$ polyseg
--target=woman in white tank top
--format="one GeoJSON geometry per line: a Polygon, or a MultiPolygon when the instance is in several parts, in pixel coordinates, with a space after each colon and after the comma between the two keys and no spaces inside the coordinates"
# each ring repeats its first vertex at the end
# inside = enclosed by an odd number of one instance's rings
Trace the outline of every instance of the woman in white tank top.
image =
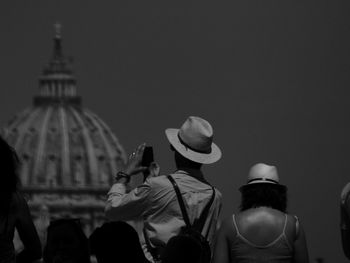
{"type": "Polygon", "coordinates": [[[308,263],[309,259],[304,232],[297,218],[286,213],[287,199],[286,195],[287,189],[284,185],[280,185],[276,167],[263,164],[257,164],[251,168],[248,178],[248,183],[240,188],[242,196],[241,207],[241,211],[223,222],[220,229],[215,247],[213,263],[266,263],[308,263]]]}

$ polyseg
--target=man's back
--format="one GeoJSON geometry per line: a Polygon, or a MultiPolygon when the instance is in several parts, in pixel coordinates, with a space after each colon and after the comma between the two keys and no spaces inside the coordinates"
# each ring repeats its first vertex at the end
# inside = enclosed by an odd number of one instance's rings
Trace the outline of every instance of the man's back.
{"type": "MultiPolygon", "coordinates": [[[[149,208],[143,215],[146,231],[151,244],[155,246],[164,246],[171,237],[179,233],[181,227],[185,225],[176,195],[172,185],[166,176],[159,176],[146,181],[152,188],[149,198],[150,203],[149,208]]],[[[191,176],[185,171],[180,170],[171,175],[179,186],[191,222],[199,218],[204,208],[211,198],[213,191],[211,186],[191,176]]],[[[215,188],[215,199],[209,211],[208,217],[205,224],[202,232],[203,236],[207,236],[211,244],[215,233],[217,221],[221,206],[221,193],[215,188]]]]}
{"type": "MultiPolygon", "coordinates": [[[[151,259],[149,251],[149,247],[145,239],[149,240],[151,247],[160,248],[164,247],[169,239],[179,233],[181,227],[185,225],[176,195],[172,185],[166,176],[158,176],[156,177],[148,178],[144,183],[127,194],[122,192],[126,190],[119,184],[114,185],[108,194],[108,199],[106,209],[106,214],[109,219],[116,221],[120,220],[125,221],[138,219],[142,219],[144,226],[145,238],[141,238],[142,246],[148,259],[151,259]]],[[[179,170],[172,175],[179,187],[186,204],[186,208],[191,222],[198,218],[209,201],[212,195],[212,187],[208,184],[194,177],[194,176],[203,177],[200,171],[190,176],[187,171],[179,170]]],[[[221,194],[216,188],[215,193],[215,197],[202,231],[203,236],[207,237],[210,244],[212,244],[217,225],[221,204],[221,194]]]]}

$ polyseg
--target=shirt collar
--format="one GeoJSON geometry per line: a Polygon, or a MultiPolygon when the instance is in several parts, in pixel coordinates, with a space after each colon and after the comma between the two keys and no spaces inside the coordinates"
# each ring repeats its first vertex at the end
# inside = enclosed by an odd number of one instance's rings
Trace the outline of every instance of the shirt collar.
{"type": "Polygon", "coordinates": [[[193,177],[200,181],[207,183],[201,170],[197,169],[193,169],[185,167],[179,167],[177,171],[174,173],[181,174],[185,174],[189,176],[193,177]]]}

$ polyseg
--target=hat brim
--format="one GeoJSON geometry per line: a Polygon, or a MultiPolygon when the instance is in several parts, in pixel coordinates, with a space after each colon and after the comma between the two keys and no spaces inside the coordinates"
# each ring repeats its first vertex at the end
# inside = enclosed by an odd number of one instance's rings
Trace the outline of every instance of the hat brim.
{"type": "Polygon", "coordinates": [[[170,128],[165,130],[166,135],[168,140],[170,143],[176,150],[178,152],[183,156],[188,159],[195,162],[203,164],[209,164],[214,163],[220,159],[222,154],[221,151],[218,146],[214,143],[212,143],[211,148],[211,152],[207,154],[208,153],[203,153],[197,152],[188,148],[179,141],[178,135],[179,129],[170,128]]]}
{"type": "Polygon", "coordinates": [[[241,191],[250,187],[252,187],[258,185],[263,185],[267,184],[272,186],[273,187],[285,190],[289,189],[287,187],[287,186],[277,183],[274,183],[266,181],[255,181],[257,182],[252,182],[244,185],[239,188],[240,192],[241,191]]]}

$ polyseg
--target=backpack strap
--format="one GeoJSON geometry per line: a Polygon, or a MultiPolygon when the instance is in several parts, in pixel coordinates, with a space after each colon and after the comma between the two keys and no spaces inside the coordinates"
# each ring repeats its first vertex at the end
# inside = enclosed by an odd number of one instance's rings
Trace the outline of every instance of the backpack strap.
{"type": "MultiPolygon", "coordinates": [[[[187,227],[191,228],[192,226],[186,209],[185,204],[183,199],[179,188],[176,182],[172,176],[168,175],[167,177],[173,186],[173,187],[175,191],[184,221],[187,227]]],[[[145,241],[148,251],[151,255],[156,263],[160,260],[159,254],[157,248],[152,247],[147,233],[144,227],[143,232],[143,233],[145,241]]],[[[211,199],[203,211],[199,219],[197,224],[203,225],[202,227],[204,226],[205,220],[210,207],[214,199],[215,195],[215,191],[214,191],[211,199]]],[[[198,227],[198,229],[202,229],[200,228],[198,227]]]]}
{"type": "Polygon", "coordinates": [[[190,219],[189,218],[184,202],[180,191],[178,186],[176,182],[172,176],[168,175],[167,177],[172,184],[175,191],[182,214],[182,215],[187,227],[191,227],[190,219]]]}
{"type": "MultiPolygon", "coordinates": [[[[192,227],[182,196],[178,186],[176,182],[172,176],[168,175],[167,178],[169,179],[173,186],[176,193],[177,197],[183,217],[187,227],[192,227]]],[[[199,218],[194,222],[193,226],[197,231],[201,232],[204,226],[207,217],[211,206],[215,198],[215,188],[212,186],[213,193],[210,200],[203,210],[199,218]]]]}
{"type": "MultiPolygon", "coordinates": [[[[212,188],[213,192],[210,200],[205,207],[200,216],[198,220],[195,220],[195,221],[194,225],[196,229],[200,232],[201,232],[204,227],[205,223],[209,213],[211,207],[215,198],[215,189],[212,185],[212,188]]],[[[207,239],[207,236],[206,237],[207,239]]]]}

